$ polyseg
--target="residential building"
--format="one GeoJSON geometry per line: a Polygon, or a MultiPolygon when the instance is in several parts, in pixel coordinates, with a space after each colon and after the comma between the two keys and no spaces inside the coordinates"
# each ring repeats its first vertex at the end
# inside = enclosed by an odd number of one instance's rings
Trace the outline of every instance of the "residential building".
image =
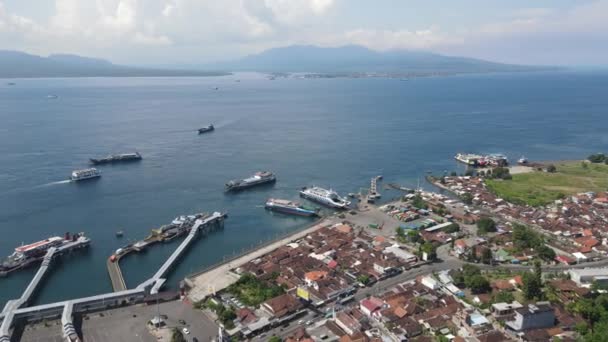
{"type": "Polygon", "coordinates": [[[521,331],[535,329],[549,328],[555,326],[555,313],[553,308],[549,302],[539,302],[535,304],[530,304],[527,306],[520,308],[514,310],[515,316],[513,321],[506,321],[506,326],[515,331],[521,331]]]}

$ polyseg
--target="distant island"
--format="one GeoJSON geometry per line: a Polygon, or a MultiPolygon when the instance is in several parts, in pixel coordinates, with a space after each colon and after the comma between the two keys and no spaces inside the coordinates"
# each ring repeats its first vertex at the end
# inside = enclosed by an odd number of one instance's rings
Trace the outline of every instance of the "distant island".
{"type": "Polygon", "coordinates": [[[306,78],[361,77],[387,77],[408,79],[412,77],[433,76],[474,73],[535,71],[556,69],[552,67],[504,64],[471,58],[448,56],[428,52],[399,50],[383,52],[375,51],[361,46],[351,45],[340,47],[324,47],[295,45],[270,49],[258,54],[251,55],[235,60],[195,66],[188,68],[145,68],[133,66],[116,65],[107,60],[64,54],[55,54],[44,57],[17,51],[0,50],[0,78],[57,77],[142,77],[165,76],[222,76],[232,72],[247,71],[273,74],[271,78],[292,76],[306,78]]]}
{"type": "Polygon", "coordinates": [[[439,75],[467,73],[504,72],[547,70],[552,67],[503,64],[470,58],[447,56],[428,52],[397,50],[382,52],[375,51],[361,46],[351,45],[340,47],[323,47],[300,45],[270,49],[258,54],[252,55],[233,61],[206,65],[207,69],[216,70],[243,71],[253,71],[275,73],[306,73],[305,77],[371,77],[375,76],[386,77],[410,77],[432,75],[439,75]]]}
{"type": "Polygon", "coordinates": [[[45,57],[28,54],[23,52],[15,51],[0,50],[0,78],[22,78],[45,77],[147,77],[176,76],[217,76],[226,75],[226,72],[216,71],[182,70],[145,68],[117,65],[105,60],[65,54],[58,54],[45,57]]]}

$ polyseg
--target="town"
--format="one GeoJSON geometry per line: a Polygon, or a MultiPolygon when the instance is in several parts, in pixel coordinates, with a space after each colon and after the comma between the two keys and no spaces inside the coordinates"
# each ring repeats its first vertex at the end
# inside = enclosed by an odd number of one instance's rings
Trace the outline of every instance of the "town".
{"type": "MultiPolygon", "coordinates": [[[[601,331],[589,329],[608,308],[605,304],[608,270],[605,266],[606,193],[583,192],[561,198],[544,207],[532,207],[507,202],[488,190],[481,175],[452,175],[433,179],[438,187],[448,193],[421,191],[405,194],[395,201],[375,206],[362,199],[355,210],[318,224],[312,231],[230,269],[232,280],[222,289],[210,293],[195,304],[220,324],[225,337],[258,341],[561,341],[590,338],[601,331]]],[[[196,289],[192,289],[191,298],[196,298],[196,289]]]]}
{"type": "MultiPolygon", "coordinates": [[[[385,193],[398,194],[389,200],[374,204],[380,196],[379,177],[373,177],[370,192],[356,195],[356,206],[321,218],[308,228],[264,244],[212,267],[190,275],[182,282],[179,292],[165,291],[146,294],[145,287],[157,291],[164,281],[162,272],[133,291],[137,298],[129,298],[130,307],[104,309],[100,313],[84,315],[82,330],[102,340],[117,337],[107,326],[126,324],[143,336],[169,341],[359,341],[563,341],[590,340],[608,332],[604,320],[608,313],[608,263],[605,230],[608,213],[608,193],[587,191],[561,196],[541,206],[533,206],[503,199],[490,185],[493,180],[510,181],[512,168],[498,166],[473,172],[427,177],[438,190],[410,189],[393,185],[383,187],[385,193]]],[[[33,322],[24,329],[22,338],[42,341],[49,322],[45,320],[43,328],[33,322]]],[[[125,287],[108,298],[132,295],[125,287]]],[[[222,219],[226,216],[216,212],[210,219],[222,219]]],[[[203,220],[188,234],[194,236],[203,220]]],[[[98,303],[98,298],[86,299],[98,303]]]]}

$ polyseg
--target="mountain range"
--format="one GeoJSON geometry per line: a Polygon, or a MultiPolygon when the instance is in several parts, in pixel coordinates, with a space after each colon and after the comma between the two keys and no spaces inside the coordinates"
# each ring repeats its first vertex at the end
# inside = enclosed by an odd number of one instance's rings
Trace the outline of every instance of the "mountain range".
{"type": "Polygon", "coordinates": [[[445,74],[524,71],[544,69],[540,67],[505,64],[470,58],[447,56],[426,52],[400,50],[381,52],[354,45],[330,48],[300,45],[276,48],[235,60],[192,67],[187,70],[179,68],[145,68],[117,65],[105,60],[65,54],[57,54],[44,57],[16,51],[0,50],[0,78],[39,77],[97,77],[186,76],[209,76],[224,75],[228,72],[235,71],[327,73],[336,75],[345,74],[381,73],[390,74],[445,74]]]}
{"type": "Polygon", "coordinates": [[[401,50],[382,52],[375,51],[361,46],[351,45],[340,47],[322,47],[302,45],[296,45],[287,47],[275,48],[254,55],[250,55],[234,61],[218,63],[206,67],[216,70],[245,71],[280,72],[306,72],[339,73],[452,73],[501,72],[535,70],[543,67],[505,64],[470,58],[447,56],[428,52],[401,50]]]}
{"type": "Polygon", "coordinates": [[[182,70],[164,69],[144,68],[116,65],[106,60],[66,54],[57,54],[44,57],[28,54],[23,52],[15,51],[0,50],[0,78],[56,77],[133,77],[156,76],[207,76],[224,75],[224,72],[212,72],[197,70],[182,70]]]}

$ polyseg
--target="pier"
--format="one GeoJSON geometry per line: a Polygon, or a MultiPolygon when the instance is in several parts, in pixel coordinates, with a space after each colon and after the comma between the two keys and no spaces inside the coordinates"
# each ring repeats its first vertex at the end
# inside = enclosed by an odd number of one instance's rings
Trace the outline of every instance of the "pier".
{"type": "Polygon", "coordinates": [[[383,177],[381,176],[376,176],[372,178],[371,177],[371,181],[370,188],[368,193],[367,200],[368,202],[372,202],[377,199],[381,197],[381,195],[377,190],[377,182],[383,177]]]}
{"type": "Polygon", "coordinates": [[[184,252],[190,245],[199,232],[203,233],[207,233],[211,231],[213,226],[217,227],[221,225],[226,215],[215,211],[211,216],[203,219],[198,219],[190,230],[188,235],[159,269],[154,275],[154,276],[138,286],[138,288],[147,288],[151,285],[150,294],[154,295],[158,292],[166,280],[164,277],[167,273],[174,265],[177,260],[182,256],[184,252]]]}
{"type": "MultiPolygon", "coordinates": [[[[136,251],[134,247],[115,255],[114,263],[109,259],[107,264],[114,292],[31,307],[23,307],[32,297],[48,270],[54,257],[70,250],[88,245],[89,240],[83,237],[57,248],[49,248],[38,271],[20,298],[15,300],[9,300],[0,314],[0,342],[10,342],[12,335],[12,326],[16,320],[23,320],[28,322],[60,318],[64,338],[70,342],[80,341],[73,322],[73,315],[96,311],[143,302],[146,296],[157,294],[166,281],[165,277],[198,235],[206,234],[222,227],[227,214],[218,212],[208,215],[202,215],[194,221],[193,225],[189,228],[177,224],[176,228],[188,230],[188,235],[154,275],[134,289],[128,290],[118,264],[119,258],[132,251],[136,251]]],[[[165,237],[156,235],[147,238],[143,247],[153,242],[167,241],[176,237],[175,235],[165,237]]]]}
{"type": "Polygon", "coordinates": [[[115,259],[109,258],[107,260],[107,267],[111,282],[112,286],[114,292],[118,292],[123,291],[127,289],[125,281],[120,268],[119,261],[122,255],[117,255],[115,259]]]}

